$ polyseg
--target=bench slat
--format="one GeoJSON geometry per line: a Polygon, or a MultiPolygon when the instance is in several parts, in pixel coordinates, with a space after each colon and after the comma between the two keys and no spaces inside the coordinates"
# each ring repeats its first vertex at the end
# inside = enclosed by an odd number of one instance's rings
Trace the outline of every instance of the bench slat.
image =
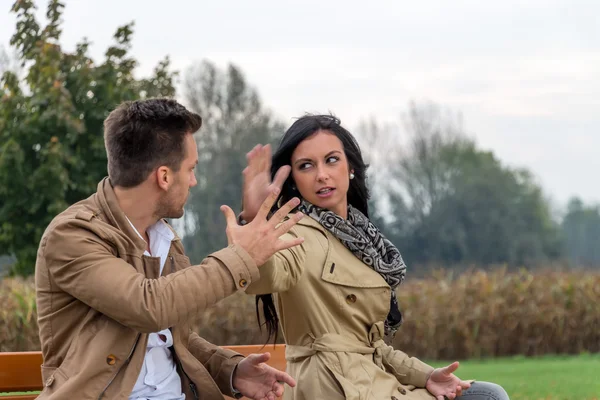
{"type": "Polygon", "coordinates": [[[41,371],[40,367],[42,363],[42,357],[41,352],[9,352],[7,353],[0,353],[0,392],[15,392],[36,391],[41,390],[42,386],[41,377],[41,371]]]}
{"type": "MultiPolygon", "coordinates": [[[[40,367],[43,362],[41,352],[0,352],[0,393],[14,392],[41,391],[43,387],[40,367]]],[[[272,358],[266,363],[275,368],[284,371],[286,370],[285,352],[285,345],[279,344],[274,347],[273,345],[252,345],[222,346],[247,356],[252,353],[260,353],[269,352],[272,358]]],[[[26,400],[35,399],[36,395],[13,395],[9,396],[0,396],[0,400],[26,400]]]]}

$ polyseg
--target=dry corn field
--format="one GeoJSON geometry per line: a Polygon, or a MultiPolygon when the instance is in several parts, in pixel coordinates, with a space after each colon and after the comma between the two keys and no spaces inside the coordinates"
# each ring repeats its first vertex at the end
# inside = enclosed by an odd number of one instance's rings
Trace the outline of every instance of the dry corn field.
{"type": "MultiPolygon", "coordinates": [[[[522,271],[509,273],[501,269],[491,272],[475,271],[453,278],[451,273],[437,272],[424,279],[407,279],[398,292],[406,321],[398,332],[394,346],[420,358],[434,360],[460,359],[516,355],[600,353],[600,273],[543,271],[537,272],[522,271]]],[[[35,292],[32,278],[26,280],[18,279],[5,279],[0,282],[0,351],[39,350],[35,306],[35,292]]],[[[253,295],[236,294],[219,303],[198,318],[198,332],[208,340],[220,345],[265,343],[257,326],[253,295]]]]}

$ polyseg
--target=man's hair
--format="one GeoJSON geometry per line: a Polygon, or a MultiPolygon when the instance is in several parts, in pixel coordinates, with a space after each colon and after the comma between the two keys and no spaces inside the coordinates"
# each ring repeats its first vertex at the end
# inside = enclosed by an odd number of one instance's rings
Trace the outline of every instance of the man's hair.
{"type": "Polygon", "coordinates": [[[192,134],[200,129],[203,121],[199,115],[189,111],[182,105],[171,99],[158,99],[153,99],[124,102],[111,112],[104,122],[104,139],[108,161],[108,174],[113,185],[128,188],[137,186],[144,181],[153,170],[164,165],[178,172],[185,155],[184,139],[186,134],[192,134]]]}

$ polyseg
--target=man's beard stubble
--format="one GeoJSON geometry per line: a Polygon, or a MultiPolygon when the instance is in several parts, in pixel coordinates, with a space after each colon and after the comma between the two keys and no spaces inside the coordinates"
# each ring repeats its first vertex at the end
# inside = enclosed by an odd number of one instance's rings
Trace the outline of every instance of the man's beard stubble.
{"type": "MultiPolygon", "coordinates": [[[[155,212],[155,216],[159,219],[165,218],[168,219],[176,219],[181,218],[184,214],[184,210],[183,206],[178,205],[173,201],[167,193],[163,198],[161,198],[158,204],[155,212]]],[[[186,199],[187,202],[187,196],[186,199]]]]}

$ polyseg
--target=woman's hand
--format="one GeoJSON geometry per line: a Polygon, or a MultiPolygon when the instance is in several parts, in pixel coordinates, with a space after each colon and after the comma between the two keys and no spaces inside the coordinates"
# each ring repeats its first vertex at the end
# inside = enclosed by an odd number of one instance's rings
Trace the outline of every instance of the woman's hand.
{"type": "Polygon", "coordinates": [[[433,371],[426,383],[426,388],[431,394],[435,396],[437,400],[454,399],[462,395],[462,390],[466,389],[470,387],[470,383],[459,379],[453,372],[457,370],[459,366],[459,362],[455,362],[443,368],[438,368],[433,371]]]}

